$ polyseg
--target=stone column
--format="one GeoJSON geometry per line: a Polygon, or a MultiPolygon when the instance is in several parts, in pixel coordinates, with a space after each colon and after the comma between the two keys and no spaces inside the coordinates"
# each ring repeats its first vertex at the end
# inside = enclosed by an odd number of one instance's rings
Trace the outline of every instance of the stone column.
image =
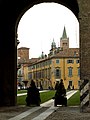
{"type": "Polygon", "coordinates": [[[9,2],[5,3],[2,2],[4,1],[0,2],[0,106],[11,106],[16,105],[17,91],[17,84],[16,86],[17,82],[17,46],[16,42],[17,42],[15,38],[15,26],[14,15],[15,15],[13,11],[13,6],[12,9],[9,7],[10,2],[8,3],[9,2]]]}
{"type": "MultiPolygon", "coordinates": [[[[90,81],[90,0],[85,0],[81,1],[83,0],[78,0],[79,6],[79,15],[80,31],[80,65],[81,71],[80,76],[82,85],[81,86],[82,89],[81,90],[81,94],[82,94],[84,99],[83,104],[84,105],[83,108],[88,108],[86,107],[90,106],[90,85],[89,87],[90,83],[89,85],[90,81]],[[88,85],[88,90],[86,86],[88,85]],[[88,80],[88,84],[86,84],[87,82],[88,80]],[[85,84],[85,86],[82,86],[83,85],[85,84]],[[83,95],[82,93],[83,90],[83,95]]],[[[81,98],[80,100],[82,100],[81,98]]],[[[82,104],[82,101],[81,102],[82,104]]]]}

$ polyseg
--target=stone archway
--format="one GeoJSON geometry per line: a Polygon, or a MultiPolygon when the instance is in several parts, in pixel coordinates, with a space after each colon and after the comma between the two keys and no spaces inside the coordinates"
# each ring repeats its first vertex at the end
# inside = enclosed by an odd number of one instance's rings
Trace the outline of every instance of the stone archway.
{"type": "Polygon", "coordinates": [[[17,0],[9,1],[11,0],[5,1],[6,0],[1,0],[0,5],[0,27],[0,44],[1,42],[0,51],[1,58],[0,75],[0,106],[11,106],[16,105],[17,93],[16,85],[17,81],[16,78],[17,80],[17,29],[18,23],[22,15],[31,7],[36,4],[38,4],[44,2],[55,2],[63,5],[69,8],[75,15],[79,21],[80,25],[80,56],[81,76],[81,80],[90,80],[90,66],[89,68],[90,62],[90,39],[89,41],[90,35],[89,33],[90,29],[90,8],[89,3],[90,5],[90,0],[72,0],[74,1],[68,0],[25,0],[19,1],[21,0],[17,0]]]}
{"type": "Polygon", "coordinates": [[[22,3],[22,5],[20,1],[17,2],[17,7],[19,8],[17,14],[18,21],[17,19],[17,26],[18,24],[18,23],[24,13],[30,8],[34,5],[41,3],[47,2],[45,3],[52,2],[53,2],[64,5],[65,6],[71,10],[75,15],[77,18],[78,19],[79,12],[79,8],[77,0],[73,0],[73,2],[72,2],[69,0],[70,1],[66,0],[33,0],[33,3],[32,1],[28,1],[28,2],[25,0],[23,0],[22,3]]]}

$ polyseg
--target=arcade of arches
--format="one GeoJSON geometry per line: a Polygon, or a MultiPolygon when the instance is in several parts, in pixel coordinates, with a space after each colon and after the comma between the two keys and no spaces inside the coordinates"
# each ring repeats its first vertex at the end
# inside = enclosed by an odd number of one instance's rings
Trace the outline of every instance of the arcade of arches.
{"type": "MultiPolygon", "coordinates": [[[[20,20],[23,14],[31,7],[36,4],[38,4],[44,2],[53,2],[61,4],[67,7],[74,13],[78,20],[80,24],[80,61],[81,73],[81,77],[80,75],[81,80],[90,80],[90,66],[89,68],[90,62],[90,21],[90,0],[16,0],[10,1],[12,0],[4,1],[6,0],[1,0],[0,3],[0,44],[0,52],[1,60],[0,58],[1,63],[0,68],[0,106],[14,106],[16,105],[17,97],[17,91],[16,87],[17,79],[17,27],[20,20]]],[[[90,101],[89,99],[88,105],[90,105],[90,101]]],[[[89,94],[89,91],[88,92],[89,94]]],[[[90,97],[90,94],[89,95],[90,97]]]]}

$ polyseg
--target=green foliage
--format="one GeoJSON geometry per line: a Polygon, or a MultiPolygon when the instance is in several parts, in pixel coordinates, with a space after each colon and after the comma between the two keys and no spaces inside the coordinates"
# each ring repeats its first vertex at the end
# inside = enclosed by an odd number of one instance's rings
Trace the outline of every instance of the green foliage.
{"type": "Polygon", "coordinates": [[[78,92],[73,95],[73,96],[69,98],[67,102],[68,106],[79,106],[80,104],[80,91],[78,91],[78,92]]]}

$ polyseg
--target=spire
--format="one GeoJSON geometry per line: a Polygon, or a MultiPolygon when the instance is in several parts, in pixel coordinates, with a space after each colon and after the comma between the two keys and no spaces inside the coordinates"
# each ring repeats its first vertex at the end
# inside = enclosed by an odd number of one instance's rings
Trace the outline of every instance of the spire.
{"type": "Polygon", "coordinates": [[[62,39],[67,39],[67,36],[65,27],[64,25],[63,36],[62,34],[62,39]]]}

